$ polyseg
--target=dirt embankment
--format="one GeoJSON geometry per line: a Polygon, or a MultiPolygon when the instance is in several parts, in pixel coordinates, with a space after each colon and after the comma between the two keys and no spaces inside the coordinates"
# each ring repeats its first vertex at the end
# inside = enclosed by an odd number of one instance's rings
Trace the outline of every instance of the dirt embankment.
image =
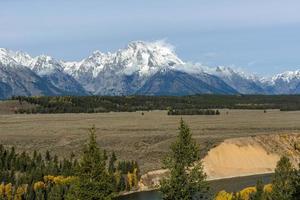
{"type": "Polygon", "coordinates": [[[230,177],[250,175],[256,174],[267,173],[274,171],[276,164],[280,157],[278,154],[268,152],[262,145],[253,138],[244,138],[240,139],[234,139],[226,140],[222,143],[209,151],[207,156],[203,160],[204,169],[207,174],[209,178],[214,179],[230,177]]]}
{"type": "MultiPolygon", "coordinates": [[[[202,161],[209,180],[252,175],[257,174],[270,173],[274,172],[277,162],[282,155],[288,156],[296,167],[300,161],[300,134],[281,134],[279,135],[266,135],[251,137],[236,138],[232,139],[227,139],[217,146],[211,149],[202,161]]],[[[148,173],[142,176],[140,183],[141,189],[147,189],[158,186],[160,179],[168,175],[168,171],[164,170],[156,170],[148,173]]]]}

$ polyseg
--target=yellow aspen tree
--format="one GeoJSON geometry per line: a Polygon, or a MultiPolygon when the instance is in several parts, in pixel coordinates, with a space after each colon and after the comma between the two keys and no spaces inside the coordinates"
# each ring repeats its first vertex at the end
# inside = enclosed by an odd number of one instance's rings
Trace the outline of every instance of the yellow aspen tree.
{"type": "Polygon", "coordinates": [[[39,181],[33,184],[35,185],[33,187],[35,192],[36,191],[42,189],[46,188],[45,187],[45,183],[41,181],[39,181]]]}
{"type": "Polygon", "coordinates": [[[272,184],[268,184],[264,186],[264,192],[267,193],[271,193],[272,191],[272,184]]]}
{"type": "Polygon", "coordinates": [[[129,190],[131,190],[133,186],[133,174],[129,172],[128,171],[127,178],[128,180],[129,190]]]}
{"type": "Polygon", "coordinates": [[[54,176],[53,182],[57,185],[63,185],[65,178],[66,177],[60,176],[56,176],[55,178],[54,176]]]}
{"type": "Polygon", "coordinates": [[[233,194],[231,193],[227,193],[227,192],[223,190],[221,191],[216,195],[215,200],[232,200],[233,196],[233,194]]]}
{"type": "Polygon", "coordinates": [[[120,171],[118,169],[114,174],[114,176],[116,183],[117,187],[120,183],[121,179],[122,176],[120,171]]]}
{"type": "Polygon", "coordinates": [[[9,183],[5,185],[5,195],[7,199],[8,200],[12,200],[13,196],[13,188],[11,183],[9,183]]]}
{"type": "Polygon", "coordinates": [[[133,183],[134,187],[137,187],[138,185],[138,176],[137,172],[138,174],[138,169],[136,168],[134,168],[133,175],[133,183]]]}
{"type": "Polygon", "coordinates": [[[45,183],[50,182],[52,182],[50,183],[54,182],[54,180],[55,176],[49,175],[45,176],[44,175],[44,179],[43,177],[45,183]]]}
{"type": "Polygon", "coordinates": [[[239,192],[240,195],[243,200],[249,200],[250,198],[250,196],[251,194],[256,192],[256,187],[248,187],[244,189],[239,192]]]}
{"type": "Polygon", "coordinates": [[[27,185],[22,185],[18,187],[14,196],[14,200],[22,200],[27,191],[27,185]]]}
{"type": "Polygon", "coordinates": [[[0,197],[3,198],[4,198],[5,194],[5,186],[3,182],[1,185],[0,183],[0,197]]]}

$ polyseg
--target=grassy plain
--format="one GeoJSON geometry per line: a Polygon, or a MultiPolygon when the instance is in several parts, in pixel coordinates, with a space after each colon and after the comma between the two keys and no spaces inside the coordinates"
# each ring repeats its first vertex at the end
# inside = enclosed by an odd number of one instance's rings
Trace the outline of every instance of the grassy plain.
{"type": "MultiPolygon", "coordinates": [[[[177,129],[181,116],[168,116],[166,111],[154,111],[150,112],[144,112],[144,116],[139,112],[125,113],[74,114],[0,114],[0,143],[9,146],[14,145],[19,150],[31,151],[34,149],[44,152],[48,149],[62,157],[67,156],[72,152],[78,153],[88,137],[88,128],[95,124],[97,130],[98,143],[109,152],[114,150],[119,158],[138,160],[141,168],[142,172],[160,168],[161,166],[161,160],[167,152],[170,144],[175,138],[178,132],[177,129]]],[[[300,112],[281,112],[277,110],[268,110],[266,114],[260,110],[221,110],[221,116],[183,116],[183,118],[190,126],[192,132],[201,145],[202,155],[206,153],[208,149],[214,146],[223,140],[229,138],[266,134],[289,133],[300,133],[300,112]]]]}

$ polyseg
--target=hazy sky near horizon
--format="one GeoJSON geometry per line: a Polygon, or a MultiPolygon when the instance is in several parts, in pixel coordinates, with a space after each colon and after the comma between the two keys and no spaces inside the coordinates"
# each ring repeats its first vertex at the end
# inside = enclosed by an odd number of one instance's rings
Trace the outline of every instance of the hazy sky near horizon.
{"type": "Polygon", "coordinates": [[[70,60],[81,60],[95,50],[106,51],[115,51],[126,46],[130,41],[141,40],[149,41],[164,40],[174,46],[179,57],[185,61],[198,62],[208,66],[229,65],[262,75],[270,75],[288,70],[300,69],[300,1],[294,0],[253,0],[249,1],[231,0],[153,0],[146,1],[132,0],[39,0],[0,0],[0,47],[24,51],[33,55],[46,54],[59,59],[70,60]]]}

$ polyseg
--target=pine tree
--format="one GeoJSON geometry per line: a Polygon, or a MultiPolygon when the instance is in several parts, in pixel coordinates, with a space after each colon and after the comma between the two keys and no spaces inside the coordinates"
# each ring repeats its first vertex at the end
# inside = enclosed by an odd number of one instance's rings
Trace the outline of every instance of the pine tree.
{"type": "Polygon", "coordinates": [[[78,180],[69,193],[68,199],[76,199],[107,200],[112,199],[113,195],[113,185],[110,181],[110,177],[106,169],[106,161],[105,157],[104,152],[100,150],[98,146],[96,141],[96,137],[95,133],[96,131],[95,127],[90,129],[90,134],[88,144],[84,148],[83,155],[79,164],[79,167],[77,175],[79,178],[78,180]]]}
{"type": "Polygon", "coordinates": [[[52,187],[50,193],[49,191],[48,199],[51,200],[61,200],[65,199],[66,191],[65,186],[61,185],[55,185],[53,186],[52,187]]]}
{"type": "Polygon", "coordinates": [[[116,158],[115,152],[112,152],[112,154],[109,161],[109,165],[108,170],[110,174],[112,174],[116,171],[115,164],[116,160],[117,162],[117,156],[116,158]]]}
{"type": "Polygon", "coordinates": [[[294,187],[294,191],[292,195],[292,200],[299,200],[300,198],[300,163],[297,170],[296,168],[294,171],[293,179],[293,183],[292,183],[294,187]]]}
{"type": "Polygon", "coordinates": [[[250,200],[263,200],[265,199],[264,190],[264,186],[262,182],[262,180],[258,180],[256,186],[256,191],[255,193],[251,195],[250,200]]]}
{"type": "Polygon", "coordinates": [[[292,183],[293,177],[293,169],[292,165],[290,161],[287,157],[283,156],[279,161],[277,164],[275,171],[274,178],[272,184],[272,188],[271,199],[274,200],[290,200],[292,199],[292,195],[294,192],[293,181],[292,183]]]}
{"type": "Polygon", "coordinates": [[[186,123],[181,119],[179,130],[179,134],[176,141],[171,145],[171,151],[167,158],[164,162],[166,168],[170,170],[170,177],[162,180],[160,189],[162,196],[164,200],[179,200],[202,199],[208,199],[208,186],[205,180],[206,176],[203,171],[203,167],[201,162],[199,162],[199,147],[193,139],[189,129],[186,123]]]}
{"type": "Polygon", "coordinates": [[[51,160],[51,156],[49,150],[47,150],[46,153],[45,157],[46,161],[50,162],[51,160]]]}

